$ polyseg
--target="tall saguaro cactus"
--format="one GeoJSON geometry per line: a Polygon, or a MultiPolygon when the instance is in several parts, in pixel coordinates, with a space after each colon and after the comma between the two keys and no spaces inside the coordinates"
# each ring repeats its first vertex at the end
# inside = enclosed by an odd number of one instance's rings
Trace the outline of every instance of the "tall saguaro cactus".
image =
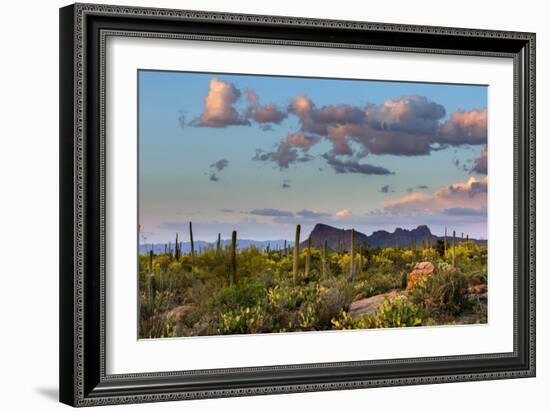
{"type": "Polygon", "coordinates": [[[447,227],[445,227],[444,244],[444,255],[446,254],[447,248],[447,227]]]}
{"type": "Polygon", "coordinates": [[[155,299],[157,288],[157,284],[155,276],[152,272],[148,277],[147,281],[148,297],[149,310],[152,314],[153,313],[155,309],[155,299]]]}
{"type": "Polygon", "coordinates": [[[189,228],[190,242],[191,256],[193,257],[195,253],[194,244],[193,233],[192,226],[192,222],[189,222],[189,228]]]}
{"type": "Polygon", "coordinates": [[[298,267],[299,251],[300,235],[300,231],[301,227],[299,223],[296,227],[295,241],[294,245],[293,264],[293,282],[295,286],[297,284],[298,276],[298,267]]]}
{"type": "Polygon", "coordinates": [[[363,273],[364,263],[363,248],[363,244],[360,244],[359,247],[359,273],[363,273]]]}
{"type": "Polygon", "coordinates": [[[149,273],[151,274],[153,270],[153,257],[154,255],[153,250],[150,250],[149,255],[149,273]]]}
{"type": "Polygon", "coordinates": [[[180,256],[180,246],[178,238],[178,233],[176,233],[175,246],[175,257],[176,261],[178,261],[180,256]]]}
{"type": "Polygon", "coordinates": [[[453,230],[452,243],[452,262],[453,268],[455,265],[455,252],[456,238],[456,234],[455,230],[453,230]]]}
{"type": "Polygon", "coordinates": [[[355,269],[355,231],[352,227],[351,231],[350,246],[350,258],[351,256],[350,265],[350,278],[353,282],[353,280],[355,269]]]}
{"type": "Polygon", "coordinates": [[[221,253],[221,233],[218,233],[218,235],[216,245],[216,256],[219,256],[221,253]]]}
{"type": "Polygon", "coordinates": [[[305,265],[304,277],[306,280],[310,277],[309,276],[311,261],[311,236],[309,236],[307,242],[306,258],[305,265]]]}
{"type": "Polygon", "coordinates": [[[327,277],[327,268],[328,248],[328,242],[326,238],[323,243],[322,262],[322,275],[325,280],[327,277]]]}
{"type": "Polygon", "coordinates": [[[284,252],[287,259],[289,257],[287,245],[287,241],[285,238],[284,243],[284,252]]]}
{"type": "Polygon", "coordinates": [[[230,279],[230,286],[236,285],[237,281],[237,264],[236,260],[237,238],[237,232],[233,230],[232,234],[231,247],[231,258],[230,279]]]}

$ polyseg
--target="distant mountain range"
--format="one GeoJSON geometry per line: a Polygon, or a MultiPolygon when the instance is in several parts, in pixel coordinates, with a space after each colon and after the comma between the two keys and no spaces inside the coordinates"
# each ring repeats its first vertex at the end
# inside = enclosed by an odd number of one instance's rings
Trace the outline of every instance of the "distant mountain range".
{"type": "MultiPolygon", "coordinates": [[[[356,245],[365,244],[372,248],[391,247],[408,247],[414,244],[421,246],[424,240],[430,239],[434,245],[439,240],[443,240],[444,236],[440,237],[432,234],[429,228],[425,225],[419,225],[418,227],[410,230],[400,228],[396,228],[393,233],[383,230],[373,232],[370,236],[355,230],[355,239],[356,245]]],[[[351,239],[351,229],[340,229],[324,224],[317,224],[310,234],[312,246],[318,248],[322,248],[325,238],[329,248],[333,250],[341,250],[343,242],[343,250],[349,250],[351,239]]],[[[486,240],[468,239],[477,243],[486,243],[486,240]]],[[[301,248],[307,245],[307,239],[300,244],[301,248]]],[[[452,238],[452,233],[448,233],[448,239],[452,238]]]]}
{"type": "MultiPolygon", "coordinates": [[[[355,239],[356,245],[365,244],[372,248],[391,247],[408,247],[414,244],[421,246],[424,240],[431,239],[434,245],[439,240],[443,240],[444,236],[440,237],[432,234],[429,228],[425,225],[421,225],[411,230],[396,228],[393,233],[383,230],[375,231],[370,236],[355,230],[355,239]]],[[[329,248],[333,250],[341,250],[343,241],[344,250],[349,250],[351,238],[351,229],[341,229],[325,224],[316,224],[310,234],[312,246],[318,248],[322,248],[325,238],[329,248]]],[[[243,249],[253,246],[264,251],[269,244],[270,250],[283,249],[286,240],[270,240],[260,241],[244,239],[237,239],[237,249],[243,249]]],[[[150,251],[152,246],[155,254],[163,253],[168,244],[140,244],[138,253],[146,253],[150,251]]],[[[210,247],[215,247],[216,242],[194,241],[195,252],[210,247]]],[[[190,253],[190,242],[180,242],[182,253],[190,253]]],[[[230,244],[231,240],[221,240],[222,248],[230,244]]],[[[486,244],[486,240],[472,239],[468,239],[477,243],[486,244]]],[[[307,236],[300,244],[300,248],[307,246],[307,236]]],[[[174,250],[174,242],[169,246],[174,250]]],[[[448,239],[453,235],[449,232],[448,239]]],[[[286,242],[292,246],[293,242],[286,242]]]]}
{"type": "MultiPolygon", "coordinates": [[[[270,240],[260,241],[245,239],[237,239],[237,249],[244,249],[253,246],[261,250],[265,250],[268,244],[271,250],[282,249],[284,248],[285,240],[270,240]]],[[[164,253],[166,248],[170,247],[173,253],[175,243],[169,243],[139,244],[139,253],[148,253],[153,248],[154,253],[157,254],[164,253]]],[[[203,249],[207,249],[210,247],[216,248],[216,242],[194,241],[194,246],[196,253],[203,249]]],[[[181,250],[182,254],[189,254],[191,250],[190,242],[180,242],[181,250]]],[[[231,244],[231,240],[226,239],[221,241],[222,248],[231,244]]],[[[288,244],[292,245],[294,244],[288,241],[288,244]]]]}

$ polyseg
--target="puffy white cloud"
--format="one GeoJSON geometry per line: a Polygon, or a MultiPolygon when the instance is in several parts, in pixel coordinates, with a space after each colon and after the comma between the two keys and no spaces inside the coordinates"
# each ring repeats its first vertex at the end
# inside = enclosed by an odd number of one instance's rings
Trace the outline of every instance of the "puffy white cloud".
{"type": "Polygon", "coordinates": [[[410,133],[432,133],[436,131],[439,125],[439,120],[445,116],[445,108],[440,104],[433,102],[422,96],[405,96],[398,99],[386,99],[382,105],[370,105],[366,107],[367,120],[368,124],[374,129],[390,131],[402,131],[410,133]]]}
{"type": "Polygon", "coordinates": [[[221,80],[217,78],[212,78],[209,84],[209,91],[204,100],[204,110],[200,116],[198,122],[198,126],[220,128],[232,125],[243,125],[250,123],[240,115],[234,107],[234,105],[240,97],[241,93],[232,83],[221,80]]]}
{"type": "Polygon", "coordinates": [[[288,116],[288,114],[280,109],[274,104],[267,104],[261,105],[258,95],[252,89],[245,89],[245,95],[249,102],[249,107],[247,110],[245,117],[248,118],[252,118],[256,122],[261,124],[270,123],[278,124],[288,116]]]}
{"type": "Polygon", "coordinates": [[[475,145],[487,144],[487,109],[466,111],[462,110],[454,112],[446,122],[442,124],[437,134],[436,141],[442,144],[457,145],[462,145],[466,144],[475,145]]]}

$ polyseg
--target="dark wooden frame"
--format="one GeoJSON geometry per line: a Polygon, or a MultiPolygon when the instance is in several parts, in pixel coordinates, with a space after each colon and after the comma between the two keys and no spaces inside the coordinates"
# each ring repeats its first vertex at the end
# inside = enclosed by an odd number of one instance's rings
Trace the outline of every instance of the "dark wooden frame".
{"type": "Polygon", "coordinates": [[[326,390],[508,378],[535,376],[535,34],[527,33],[296,18],[82,4],[75,4],[60,10],[60,274],[60,401],[71,405],[80,406],[326,390]],[[379,50],[505,57],[513,59],[514,73],[514,352],[461,356],[280,366],[128,375],[109,375],[105,374],[104,239],[105,221],[104,198],[104,40],[110,35],[197,39],[379,50]]]}

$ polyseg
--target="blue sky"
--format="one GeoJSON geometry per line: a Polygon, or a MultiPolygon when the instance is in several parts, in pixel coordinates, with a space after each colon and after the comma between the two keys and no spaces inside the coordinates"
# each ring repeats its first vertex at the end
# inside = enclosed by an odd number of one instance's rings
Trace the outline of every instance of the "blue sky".
{"type": "Polygon", "coordinates": [[[368,234],[377,229],[412,228],[425,223],[438,235],[446,228],[486,239],[486,151],[487,87],[479,85],[458,85],[351,80],[151,71],[139,71],[139,217],[143,242],[163,242],[173,239],[176,232],[186,239],[188,222],[193,221],[196,239],[211,241],[220,233],[227,239],[234,228],[240,237],[258,240],[292,238],[295,223],[301,223],[305,234],[318,222],[359,230],[368,234]]]}

